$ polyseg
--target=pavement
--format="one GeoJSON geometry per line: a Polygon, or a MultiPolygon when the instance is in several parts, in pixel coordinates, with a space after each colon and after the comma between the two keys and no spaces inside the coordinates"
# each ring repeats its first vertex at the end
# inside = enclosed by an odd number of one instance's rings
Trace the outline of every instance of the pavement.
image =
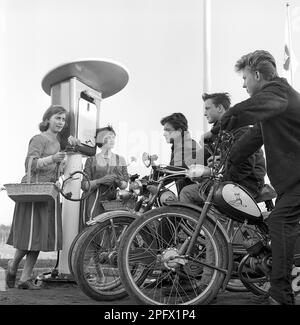
{"type": "MultiPolygon", "coordinates": [[[[75,282],[60,281],[62,282],[42,282],[42,290],[23,290],[16,288],[5,288],[5,291],[0,291],[0,305],[92,305],[113,306],[134,305],[136,304],[134,300],[128,297],[121,300],[109,301],[96,301],[84,294],[75,282]]],[[[232,292],[221,290],[220,291],[217,297],[210,305],[266,305],[268,304],[266,300],[249,292],[232,292]]],[[[34,271],[35,276],[39,275],[50,270],[49,268],[35,268],[34,271]]],[[[296,299],[296,305],[300,305],[300,293],[296,299]]],[[[17,279],[19,278],[21,272],[18,270],[17,279]]]]}
{"type": "MultiPolygon", "coordinates": [[[[121,300],[111,301],[96,301],[85,295],[75,283],[57,282],[49,283],[44,282],[42,290],[23,290],[16,288],[8,288],[4,291],[0,291],[0,305],[95,305],[112,306],[135,305],[134,300],[128,297],[121,300]]],[[[249,292],[238,292],[220,291],[216,299],[211,305],[263,305],[267,304],[266,301],[249,292]]],[[[300,306],[300,296],[299,294],[296,304],[300,306]]]]}
{"type": "MultiPolygon", "coordinates": [[[[135,305],[134,301],[128,297],[121,300],[113,301],[96,301],[85,295],[75,283],[46,283],[41,290],[23,290],[15,288],[0,292],[0,305],[135,305]]],[[[217,300],[214,304],[219,305],[230,305],[234,304],[241,305],[255,305],[254,295],[250,293],[231,293],[226,291],[219,294],[217,300]]]]}

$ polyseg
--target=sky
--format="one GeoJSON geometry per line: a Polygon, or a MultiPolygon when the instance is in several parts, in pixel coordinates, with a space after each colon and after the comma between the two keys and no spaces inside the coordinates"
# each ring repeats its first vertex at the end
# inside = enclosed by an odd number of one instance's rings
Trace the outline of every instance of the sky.
{"type": "MultiPolygon", "coordinates": [[[[39,133],[38,126],[44,112],[51,105],[51,98],[42,90],[41,82],[46,73],[58,65],[79,59],[96,58],[117,61],[129,71],[129,82],[120,92],[103,100],[101,104],[100,127],[111,123],[118,134],[115,150],[128,161],[133,155],[139,160],[129,168],[129,172],[138,172],[143,176],[149,172],[141,163],[141,156],[144,151],[158,154],[160,163],[168,164],[170,156],[170,146],[165,143],[160,118],[175,112],[182,112],[187,117],[192,135],[198,141],[206,126],[203,116],[203,102],[201,97],[203,92],[203,0],[197,0],[0,0],[0,101],[1,121],[0,136],[1,140],[0,184],[19,182],[25,173],[24,164],[30,138],[39,133]]],[[[282,71],[284,40],[285,0],[211,0],[211,92],[230,92],[233,104],[249,97],[242,87],[242,78],[234,72],[234,64],[242,55],[257,49],[265,49],[273,54],[277,62],[279,75],[282,71]]],[[[293,50],[300,63],[300,44],[296,42],[300,35],[300,0],[290,0],[290,12],[293,50]]],[[[0,224],[11,224],[14,203],[3,190],[0,194],[0,224]]],[[[300,91],[300,67],[294,74],[294,87],[300,91]]]]}

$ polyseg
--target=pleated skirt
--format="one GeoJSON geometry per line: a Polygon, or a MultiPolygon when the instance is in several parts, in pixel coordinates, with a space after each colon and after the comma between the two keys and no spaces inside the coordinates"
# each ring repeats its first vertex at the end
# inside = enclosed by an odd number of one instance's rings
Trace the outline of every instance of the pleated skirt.
{"type": "Polygon", "coordinates": [[[16,203],[14,211],[13,220],[7,243],[15,248],[22,250],[39,251],[56,251],[62,249],[62,227],[61,208],[60,204],[56,199],[48,202],[44,202],[16,203]]]}

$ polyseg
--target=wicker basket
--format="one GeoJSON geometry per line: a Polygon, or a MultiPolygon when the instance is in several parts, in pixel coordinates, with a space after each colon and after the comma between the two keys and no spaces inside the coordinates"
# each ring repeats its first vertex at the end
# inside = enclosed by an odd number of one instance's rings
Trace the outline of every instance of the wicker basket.
{"type": "Polygon", "coordinates": [[[55,184],[50,182],[38,183],[37,174],[36,177],[36,183],[30,183],[31,179],[31,168],[33,157],[30,157],[28,162],[27,177],[27,183],[20,183],[6,184],[4,185],[7,191],[9,197],[16,202],[43,202],[56,199],[59,193],[58,189],[55,184]]]}
{"type": "Polygon", "coordinates": [[[16,202],[43,202],[51,200],[56,199],[59,192],[57,188],[54,183],[19,183],[15,184],[6,184],[4,185],[7,191],[9,197],[16,202]]]}
{"type": "Polygon", "coordinates": [[[137,200],[133,198],[124,202],[125,201],[119,200],[115,200],[107,201],[109,200],[101,201],[101,203],[106,211],[120,210],[130,210],[134,209],[136,204],[137,200]]]}
{"type": "Polygon", "coordinates": [[[124,201],[117,200],[113,200],[109,201],[108,200],[104,201],[101,201],[101,205],[102,204],[105,211],[109,211],[123,209],[127,209],[126,203],[122,202],[124,201]]]}

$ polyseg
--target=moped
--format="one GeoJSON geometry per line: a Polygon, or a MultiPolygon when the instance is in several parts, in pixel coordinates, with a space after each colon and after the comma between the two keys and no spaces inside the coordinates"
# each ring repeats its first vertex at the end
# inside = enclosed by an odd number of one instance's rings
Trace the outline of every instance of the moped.
{"type": "MultiPolygon", "coordinates": [[[[119,272],[123,285],[128,293],[137,303],[158,305],[163,304],[209,304],[217,295],[220,289],[225,289],[233,274],[234,266],[235,240],[239,235],[245,253],[238,265],[238,277],[248,290],[256,294],[267,294],[269,286],[269,279],[272,265],[270,237],[268,231],[267,220],[270,210],[263,211],[248,191],[241,186],[232,182],[221,180],[229,153],[234,141],[232,134],[221,130],[214,152],[221,151],[221,158],[218,164],[213,164],[212,168],[205,166],[197,165],[185,171],[173,172],[176,176],[183,175],[191,177],[201,176],[199,194],[204,202],[203,206],[199,206],[177,202],[169,202],[164,206],[147,212],[133,222],[128,228],[121,240],[118,261],[119,272]],[[137,279],[134,274],[135,269],[143,269],[143,278],[137,279]]],[[[300,242],[299,237],[294,260],[293,277],[293,288],[295,293],[299,293],[300,267],[300,242]]],[[[269,206],[272,210],[272,196],[261,197],[269,206]]],[[[165,173],[173,173],[169,169],[165,173]]]]}
{"type": "MultiPolygon", "coordinates": [[[[141,178],[137,174],[130,176],[130,184],[128,190],[120,190],[117,194],[117,202],[122,203],[119,208],[102,213],[86,223],[86,227],[75,238],[69,251],[69,267],[76,282],[84,293],[95,300],[113,300],[120,299],[128,295],[120,280],[117,261],[118,252],[120,240],[130,224],[144,213],[154,208],[163,206],[168,202],[177,200],[176,194],[169,188],[177,178],[183,177],[181,176],[167,175],[164,170],[160,165],[156,165],[157,156],[144,153],[142,159],[146,167],[151,167],[150,174],[145,177],[141,178]],[[132,205],[125,204],[129,201],[134,202],[132,205]]],[[[135,277],[141,279],[144,273],[139,269],[135,269],[135,277]]],[[[106,204],[110,202],[101,202],[106,204]]]]}

